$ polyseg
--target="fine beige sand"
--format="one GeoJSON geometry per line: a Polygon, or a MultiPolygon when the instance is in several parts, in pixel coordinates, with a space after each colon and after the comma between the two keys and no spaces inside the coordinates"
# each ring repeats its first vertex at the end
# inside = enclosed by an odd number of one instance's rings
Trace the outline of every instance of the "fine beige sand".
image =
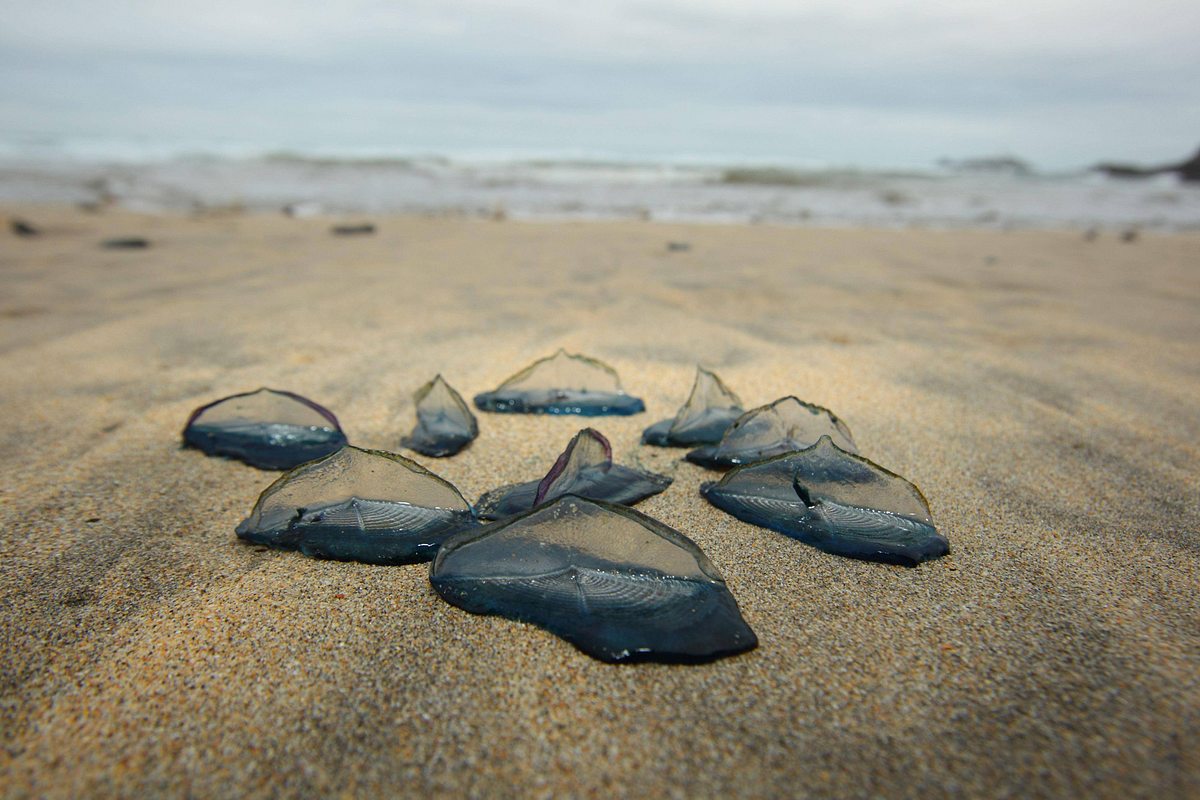
{"type": "MultiPolygon", "coordinates": [[[[445,218],[379,218],[377,236],[333,238],[329,220],[236,215],[193,218],[14,207],[44,231],[37,239],[0,233],[0,464],[0,794],[8,796],[450,796],[1197,797],[1200,780],[1200,235],[1083,238],[1074,232],[860,231],[676,225],[649,222],[543,223],[445,218]],[[439,371],[468,398],[560,346],[609,361],[649,413],[594,421],[623,461],[674,474],[674,486],[638,508],[693,537],[722,572],[761,642],[757,651],[706,665],[605,665],[534,626],[464,613],[435,596],[424,565],[392,568],[325,562],[239,543],[232,531],[275,474],[179,448],[179,430],[193,406],[262,385],[302,392],[335,410],[355,444],[393,450],[412,423],[411,392],[439,371]],[[863,453],[921,486],[953,553],[915,570],[841,559],[734,519],[705,504],[696,488],[713,474],[678,460],[682,452],[639,447],[640,429],[672,413],[688,393],[696,361],[713,368],[752,406],[792,393],[835,410],[851,427],[863,453]],[[147,251],[101,250],[99,240],[123,234],[150,237],[147,251]]],[[[451,460],[418,459],[472,497],[503,483],[540,477],[583,420],[480,414],[480,439],[451,460]]]]}

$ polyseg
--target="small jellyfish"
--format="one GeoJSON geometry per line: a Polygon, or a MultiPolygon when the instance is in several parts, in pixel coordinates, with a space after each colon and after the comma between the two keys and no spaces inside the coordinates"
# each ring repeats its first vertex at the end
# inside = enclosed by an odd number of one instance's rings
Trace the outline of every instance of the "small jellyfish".
{"type": "Polygon", "coordinates": [[[477,515],[484,520],[500,519],[527,511],[542,503],[570,494],[589,499],[624,505],[631,505],[665,490],[673,481],[670,477],[613,464],[611,445],[605,437],[594,429],[587,428],[578,432],[559,456],[545,477],[540,480],[504,486],[484,494],[476,504],[477,515]]]}
{"type": "Polygon", "coordinates": [[[412,432],[400,441],[403,446],[428,456],[435,457],[453,456],[477,437],[478,433],[477,421],[460,395],[439,375],[423,386],[414,395],[418,423],[412,432]]]}
{"type": "Polygon", "coordinates": [[[755,462],[769,457],[810,447],[823,435],[828,435],[841,447],[850,452],[858,452],[847,426],[828,409],[804,402],[793,396],[788,396],[747,412],[732,424],[717,445],[698,448],[685,455],[687,460],[712,469],[723,469],[755,462]]]}
{"type": "Polygon", "coordinates": [[[918,488],[903,478],[858,455],[841,449],[826,435],[810,448],[733,469],[719,481],[702,484],[701,493],[710,503],[744,521],[785,534],[834,555],[911,566],[947,554],[950,543],[935,529],[928,504],[918,488]]]}
{"type": "Polygon", "coordinates": [[[585,416],[630,415],[644,411],[643,400],[624,393],[615,370],[600,361],[581,355],[568,354],[562,348],[555,354],[537,361],[503,382],[496,390],[477,395],[473,401],[480,410],[502,413],[576,414],[585,416]]]}
{"type": "Polygon", "coordinates": [[[202,406],[191,414],[183,432],[184,446],[196,447],[207,454],[235,458],[262,469],[287,469],[334,452],[346,444],[347,440],[335,417],[330,411],[308,399],[290,392],[262,388],[256,391],[233,395],[202,406]]]}
{"type": "Polygon", "coordinates": [[[285,549],[295,549],[312,557],[386,565],[413,563],[431,560],[443,540],[451,534],[479,525],[469,504],[452,484],[401,455],[347,446],[337,452],[285,473],[262,493],[249,517],[236,527],[238,537],[249,542],[285,549]]]}
{"type": "Polygon", "coordinates": [[[431,566],[430,582],[445,600],[472,613],[496,615],[532,623],[560,636],[594,658],[615,663],[642,660],[686,662],[706,661],[752,649],[758,642],[718,571],[692,540],[666,525],[626,507],[567,496],[517,517],[452,537],[445,542],[431,566]]]}
{"type": "Polygon", "coordinates": [[[716,374],[698,366],[694,384],[688,399],[673,419],[663,420],[645,429],[642,438],[643,443],[658,446],[690,447],[700,444],[718,443],[726,431],[743,412],[740,399],[726,386],[716,374]]]}

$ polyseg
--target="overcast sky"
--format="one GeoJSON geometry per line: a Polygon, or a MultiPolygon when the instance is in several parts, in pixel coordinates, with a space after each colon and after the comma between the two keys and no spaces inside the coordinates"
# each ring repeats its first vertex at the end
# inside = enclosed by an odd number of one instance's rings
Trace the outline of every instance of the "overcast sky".
{"type": "Polygon", "coordinates": [[[925,166],[940,158],[1012,153],[1049,168],[1078,166],[1105,159],[1177,160],[1200,146],[1200,5],[1196,0],[1006,0],[1001,3],[884,0],[791,2],[772,0],[621,0],[590,4],[548,0],[477,0],[394,2],[334,0],[305,4],[283,0],[0,0],[0,136],[131,138],[209,146],[350,151],[538,154],[907,166],[925,166]]]}

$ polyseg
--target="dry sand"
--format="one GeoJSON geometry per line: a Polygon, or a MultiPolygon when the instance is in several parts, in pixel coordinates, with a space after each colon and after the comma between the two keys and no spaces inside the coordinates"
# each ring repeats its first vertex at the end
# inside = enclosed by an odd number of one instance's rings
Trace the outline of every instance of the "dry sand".
{"type": "MultiPolygon", "coordinates": [[[[540,223],[384,217],[374,237],[332,238],[329,220],[231,216],[197,219],[13,208],[45,229],[34,240],[0,234],[0,357],[4,483],[0,487],[0,785],[7,796],[275,795],[676,796],[1197,796],[1200,790],[1200,236],[1143,236],[1134,244],[1064,232],[841,231],[637,223],[540,223]],[[240,544],[232,530],[275,475],[178,448],[181,424],[197,404],[260,384],[302,392],[336,410],[355,444],[394,449],[412,422],[411,392],[440,370],[465,396],[490,388],[521,366],[562,346],[608,360],[650,409],[636,418],[598,420],[620,459],[674,474],[675,485],[639,508],[692,536],[722,571],[761,643],[757,651],[704,666],[606,666],[534,626],[470,615],[439,600],[422,565],[392,568],[326,562],[240,544]],[[638,447],[640,428],[673,412],[687,393],[697,360],[715,369],[751,405],[791,393],[832,408],[849,423],[864,453],[922,487],[953,554],[913,570],[841,559],[729,517],[703,502],[696,487],[712,475],[666,451],[638,447]],[[141,234],[155,243],[144,252],[100,250],[99,240],[141,234]],[[691,251],[667,253],[668,240],[690,241],[691,251]]],[[[452,460],[419,459],[473,497],[498,484],[541,476],[580,420],[480,414],[480,439],[452,460]]]]}

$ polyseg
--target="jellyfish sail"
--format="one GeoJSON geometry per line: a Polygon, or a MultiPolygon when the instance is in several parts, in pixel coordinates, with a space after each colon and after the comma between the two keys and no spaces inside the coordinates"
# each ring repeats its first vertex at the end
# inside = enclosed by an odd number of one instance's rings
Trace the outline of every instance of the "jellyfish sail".
{"type": "Polygon", "coordinates": [[[743,521],[781,533],[835,555],[912,566],[949,553],[949,542],[935,528],[927,501],[918,488],[900,476],[864,458],[839,448],[826,434],[812,447],[733,469],[719,481],[702,484],[701,493],[709,502],[743,521]]]}
{"type": "Polygon", "coordinates": [[[827,435],[842,448],[850,452],[857,452],[850,430],[835,414],[827,409],[800,400],[793,396],[788,396],[742,414],[726,432],[718,444],[694,449],[685,456],[687,460],[712,469],[726,469],[809,447],[823,435],[827,435]]]}
{"type": "Polygon", "coordinates": [[[673,418],[663,420],[644,429],[642,443],[658,446],[685,447],[719,442],[726,431],[743,412],[740,399],[723,382],[715,373],[698,366],[690,397],[673,418]]]}
{"type": "Polygon", "coordinates": [[[624,392],[615,369],[601,362],[583,355],[568,354],[561,348],[555,355],[540,359],[503,382],[496,390],[479,394],[474,398],[475,406],[481,410],[500,413],[573,414],[585,416],[630,415],[644,411],[643,401],[624,392]]]}
{"type": "Polygon", "coordinates": [[[628,508],[568,495],[517,517],[454,536],[445,542],[431,566],[430,580],[436,591],[447,601],[472,613],[496,615],[533,623],[565,639],[589,655],[604,661],[706,661],[750,650],[758,643],[717,569],[690,539],[664,524],[628,508]]]}
{"type": "Polygon", "coordinates": [[[416,408],[417,423],[412,432],[401,440],[402,446],[431,457],[445,457],[455,455],[478,436],[478,423],[460,395],[439,375],[419,389],[414,396],[416,408]]]}
{"type": "Polygon", "coordinates": [[[244,541],[285,549],[294,549],[313,557],[378,564],[404,564],[430,560],[443,540],[451,534],[478,524],[470,505],[453,485],[401,455],[347,446],[335,453],[287,472],[262,493],[249,517],[237,526],[236,533],[244,541]]]}
{"type": "Polygon", "coordinates": [[[209,455],[233,458],[263,469],[283,470],[332,453],[348,442],[333,413],[313,401],[291,392],[261,388],[255,391],[232,395],[204,405],[192,412],[183,431],[184,446],[197,448],[209,455]]]}
{"type": "Polygon", "coordinates": [[[569,494],[624,505],[631,505],[666,489],[673,481],[669,477],[613,463],[611,445],[603,435],[591,428],[585,428],[576,434],[545,476],[539,480],[504,486],[484,494],[475,505],[479,518],[487,520],[500,519],[530,510],[536,505],[569,494]]]}

